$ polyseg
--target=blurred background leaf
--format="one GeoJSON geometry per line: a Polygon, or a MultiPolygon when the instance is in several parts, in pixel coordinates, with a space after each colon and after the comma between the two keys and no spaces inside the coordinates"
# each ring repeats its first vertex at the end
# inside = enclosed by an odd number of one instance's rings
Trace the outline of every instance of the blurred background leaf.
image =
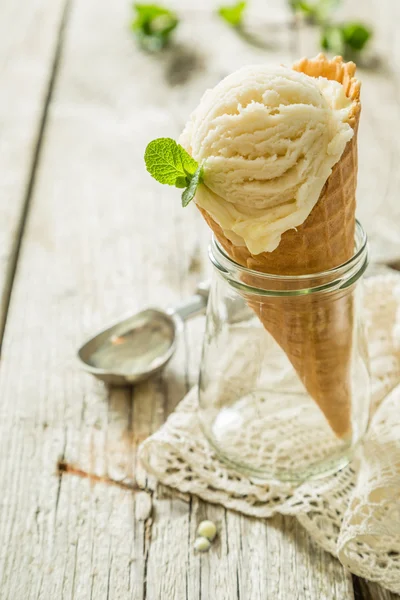
{"type": "MultiPolygon", "coordinates": [[[[372,29],[363,23],[355,22],[336,23],[332,21],[332,14],[341,4],[343,0],[288,0],[291,9],[297,15],[302,15],[307,21],[320,29],[320,42],[321,48],[332,53],[341,55],[347,59],[358,59],[360,54],[367,45],[372,36],[372,29]]],[[[163,49],[170,41],[173,32],[179,24],[179,18],[175,12],[163,6],[152,4],[134,3],[133,8],[135,16],[131,26],[140,46],[146,51],[155,52],[163,49]]],[[[219,6],[217,13],[222,20],[235,30],[248,43],[260,48],[268,49],[269,47],[265,40],[254,35],[253,31],[244,29],[244,16],[248,3],[244,0],[235,4],[219,6]]]]}
{"type": "Polygon", "coordinates": [[[342,26],[342,35],[345,43],[350,49],[356,51],[362,51],[372,36],[372,30],[364,25],[360,23],[347,23],[342,26]]]}
{"type": "Polygon", "coordinates": [[[218,8],[218,13],[221,18],[228,24],[233,27],[238,27],[242,26],[244,13],[248,2],[242,1],[234,5],[228,6],[222,6],[218,8]]]}
{"type": "Polygon", "coordinates": [[[131,27],[141,47],[146,51],[155,52],[160,50],[166,46],[170,41],[171,35],[179,23],[177,15],[172,11],[162,6],[154,4],[144,4],[134,3],[133,8],[135,13],[135,17],[131,25],[131,27]]]}
{"type": "Polygon", "coordinates": [[[366,46],[372,36],[372,30],[363,24],[354,22],[349,23],[328,25],[323,28],[321,34],[321,45],[323,49],[330,51],[336,54],[342,54],[346,59],[357,58],[359,54],[366,46]]]}
{"type": "Polygon", "coordinates": [[[352,58],[358,58],[372,36],[372,29],[362,23],[355,22],[335,23],[331,20],[332,14],[339,6],[342,0],[289,0],[289,4],[292,10],[296,14],[301,14],[308,22],[321,28],[320,44],[323,49],[332,53],[341,55],[347,59],[352,58]]]}

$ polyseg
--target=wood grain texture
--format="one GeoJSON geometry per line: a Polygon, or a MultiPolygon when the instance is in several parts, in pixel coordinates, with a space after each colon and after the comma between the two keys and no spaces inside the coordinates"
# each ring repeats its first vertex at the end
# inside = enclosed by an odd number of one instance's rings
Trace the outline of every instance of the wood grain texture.
{"type": "MultiPolygon", "coordinates": [[[[294,57],[292,30],[287,26],[288,12],[279,1],[270,2],[266,18],[282,25],[268,28],[270,52],[251,47],[206,11],[215,5],[210,0],[199,9],[183,1],[173,4],[186,15],[172,48],[159,57],[140,54],[129,34],[130,3],[89,0],[71,3],[55,87],[47,117],[44,142],[39,161],[8,314],[0,372],[0,598],[16,600],[35,599],[189,600],[215,598],[219,600],[353,599],[352,579],[337,561],[317,547],[295,520],[279,516],[266,522],[248,518],[156,486],[136,462],[136,446],[161,424],[197,378],[203,323],[202,318],[187,325],[173,360],[163,375],[133,388],[107,388],[78,371],[73,354],[84,337],[109,321],[150,304],[168,307],[192,292],[197,281],[209,273],[206,250],[209,233],[193,207],[182,210],[175,190],[155,184],[143,169],[143,149],[149,140],[162,135],[176,137],[203,90],[240,65],[251,62],[291,62],[294,57]],[[195,555],[192,549],[198,522],[207,516],[218,524],[219,536],[209,555],[195,555]],[[59,458],[70,466],[69,473],[56,470],[59,458]],[[137,481],[143,491],[131,490],[137,481]]],[[[53,21],[54,42],[57,36],[56,2],[52,3],[42,22],[53,21]]],[[[22,166],[33,152],[24,144],[15,150],[22,166]]],[[[26,192],[23,185],[14,191],[20,206],[26,192]]],[[[22,65],[30,46],[20,50],[22,65]]]]}
{"type": "Polygon", "coordinates": [[[1,175],[0,196],[0,347],[21,235],[38,151],[42,133],[42,121],[46,108],[46,100],[50,90],[60,32],[65,6],[65,0],[55,0],[49,4],[46,0],[38,0],[34,2],[22,2],[3,1],[0,6],[0,79],[1,83],[0,114],[1,141],[0,146],[0,171],[1,175]]]}

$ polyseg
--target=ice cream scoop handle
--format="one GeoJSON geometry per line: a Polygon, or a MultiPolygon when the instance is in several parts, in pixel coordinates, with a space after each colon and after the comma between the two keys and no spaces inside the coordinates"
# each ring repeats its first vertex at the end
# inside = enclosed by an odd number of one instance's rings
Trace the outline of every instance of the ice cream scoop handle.
{"type": "Polygon", "coordinates": [[[207,305],[209,290],[209,285],[207,281],[202,283],[197,286],[197,293],[190,298],[181,305],[167,312],[169,312],[177,316],[184,321],[192,318],[198,316],[205,314],[205,312],[207,305]]]}

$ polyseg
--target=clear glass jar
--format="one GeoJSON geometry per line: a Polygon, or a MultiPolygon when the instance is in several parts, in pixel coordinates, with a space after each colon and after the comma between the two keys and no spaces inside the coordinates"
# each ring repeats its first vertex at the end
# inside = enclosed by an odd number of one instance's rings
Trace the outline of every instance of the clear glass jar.
{"type": "Polygon", "coordinates": [[[210,259],[215,268],[210,292],[199,384],[199,416],[205,434],[220,458],[246,474],[261,481],[272,479],[297,482],[330,474],[344,467],[350,460],[368,425],[370,397],[367,347],[364,332],[362,293],[362,277],[368,262],[367,239],[361,225],[356,223],[355,255],[345,264],[326,272],[301,276],[284,276],[270,275],[247,269],[232,261],[214,238],[210,247],[210,259]]]}

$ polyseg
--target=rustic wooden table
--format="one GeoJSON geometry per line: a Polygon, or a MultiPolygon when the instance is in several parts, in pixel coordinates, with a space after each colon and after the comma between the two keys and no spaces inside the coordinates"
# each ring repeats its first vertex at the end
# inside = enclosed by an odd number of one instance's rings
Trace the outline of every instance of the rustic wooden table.
{"type": "MultiPolygon", "coordinates": [[[[109,389],[79,371],[73,355],[85,335],[123,314],[151,304],[167,306],[183,299],[208,272],[206,250],[209,233],[194,209],[182,210],[175,190],[157,185],[145,172],[142,155],[147,141],[158,136],[177,136],[203,90],[240,65],[250,62],[286,62],[317,50],[314,30],[292,22],[285,0],[253,1],[248,21],[270,45],[268,51],[252,47],[213,15],[216,2],[168,2],[178,7],[182,18],[174,46],[160,56],[147,56],[137,49],[129,30],[131,8],[128,0],[36,0],[16,2],[5,0],[0,5],[0,141],[0,338],[2,342],[0,373],[0,597],[5,600],[112,599],[307,600],[394,599],[393,595],[347,574],[338,561],[317,547],[294,519],[277,516],[267,522],[251,519],[189,497],[183,498],[162,487],[153,494],[130,489],[132,481],[145,477],[135,459],[138,444],[160,426],[196,379],[203,319],[189,324],[173,360],[163,375],[134,388],[109,389]],[[195,556],[192,549],[197,522],[207,516],[219,524],[220,536],[211,554],[195,556]],[[64,472],[56,466],[61,458],[64,472]]],[[[375,49],[380,59],[379,67],[363,71],[363,110],[360,145],[359,214],[369,232],[374,259],[389,262],[398,259],[400,248],[400,171],[397,164],[400,151],[400,47],[396,33],[400,12],[398,0],[346,0],[347,13],[372,23],[376,31],[375,49]]]]}

